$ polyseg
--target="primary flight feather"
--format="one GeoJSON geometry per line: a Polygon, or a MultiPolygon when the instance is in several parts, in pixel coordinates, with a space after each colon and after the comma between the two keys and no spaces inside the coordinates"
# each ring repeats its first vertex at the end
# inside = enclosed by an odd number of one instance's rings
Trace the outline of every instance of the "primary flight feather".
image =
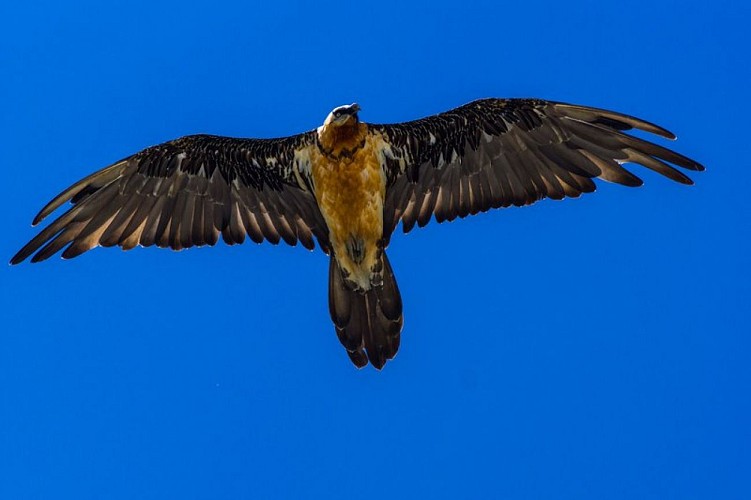
{"type": "Polygon", "coordinates": [[[36,263],[62,250],[63,258],[72,258],[97,246],[158,246],[176,249],[215,244],[220,236],[228,244],[242,243],[246,238],[314,248],[315,241],[329,257],[329,309],[338,336],[354,364],[361,368],[369,362],[380,369],[398,350],[403,321],[401,297],[385,249],[400,220],[405,233],[434,219],[440,222],[501,207],[527,205],[543,198],[575,197],[595,190],[594,177],[629,186],[640,186],[642,181],[622,165],[628,163],[641,165],[685,185],[693,182],[676,167],[700,172],[702,165],[671,150],[625,133],[633,128],[674,140],[675,135],[649,122],[607,110],[535,99],[481,99],[444,113],[405,123],[385,125],[361,123],[358,104],[336,107],[318,129],[294,136],[276,139],[239,139],[206,135],[186,136],[139,152],[77,182],[49,202],[33,220],[34,226],[67,202],[73,204],[10,259],[14,265],[30,257],[36,263]]]}

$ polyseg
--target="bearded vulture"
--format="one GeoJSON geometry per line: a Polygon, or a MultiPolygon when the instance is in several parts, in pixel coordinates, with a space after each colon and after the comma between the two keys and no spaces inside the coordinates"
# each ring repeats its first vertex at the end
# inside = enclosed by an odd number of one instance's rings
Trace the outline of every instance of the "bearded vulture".
{"type": "Polygon", "coordinates": [[[119,246],[125,250],[154,245],[176,249],[216,244],[220,236],[228,244],[242,243],[248,237],[255,242],[287,243],[313,249],[315,241],[329,258],[329,310],[339,339],[357,368],[370,363],[379,370],[397,353],[403,323],[402,302],[393,271],[385,251],[400,220],[405,233],[434,219],[440,223],[502,207],[528,205],[544,198],[561,199],[595,191],[594,177],[627,186],[640,186],[643,182],[622,165],[638,164],[685,185],[693,182],[674,166],[695,171],[704,170],[697,161],[624,132],[635,129],[674,140],[672,132],[637,118],[607,110],[536,99],[480,99],[444,113],[409,122],[385,125],[360,122],[358,104],[336,107],[317,130],[277,139],[244,139],[205,135],[191,135],[145,149],[80,180],[50,201],[33,220],[34,226],[69,201],[67,209],[11,258],[14,265],[31,256],[32,263],[44,260],[63,249],[62,258],[73,258],[97,246],[119,246]]]}

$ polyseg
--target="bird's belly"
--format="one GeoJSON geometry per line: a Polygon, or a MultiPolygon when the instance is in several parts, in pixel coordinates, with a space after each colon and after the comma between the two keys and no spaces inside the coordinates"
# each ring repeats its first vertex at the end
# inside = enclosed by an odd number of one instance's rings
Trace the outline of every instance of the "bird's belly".
{"type": "Polygon", "coordinates": [[[375,152],[367,140],[365,145],[354,153],[353,157],[333,159],[322,155],[313,162],[312,171],[317,202],[329,230],[329,238],[335,255],[348,280],[364,291],[370,289],[374,278],[380,270],[380,246],[383,230],[383,208],[385,192],[385,175],[375,152]]]}

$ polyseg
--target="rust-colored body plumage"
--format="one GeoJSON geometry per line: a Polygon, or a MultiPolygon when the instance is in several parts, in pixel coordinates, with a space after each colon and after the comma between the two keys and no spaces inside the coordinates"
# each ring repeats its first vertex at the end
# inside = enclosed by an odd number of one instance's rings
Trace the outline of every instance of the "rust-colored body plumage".
{"type": "Polygon", "coordinates": [[[311,155],[311,170],[317,202],[329,230],[329,237],[332,248],[347,279],[363,291],[371,288],[371,272],[378,268],[379,247],[383,236],[383,208],[386,186],[386,180],[379,158],[379,136],[369,135],[365,124],[357,123],[343,126],[325,125],[320,134],[320,148],[311,155]]]}

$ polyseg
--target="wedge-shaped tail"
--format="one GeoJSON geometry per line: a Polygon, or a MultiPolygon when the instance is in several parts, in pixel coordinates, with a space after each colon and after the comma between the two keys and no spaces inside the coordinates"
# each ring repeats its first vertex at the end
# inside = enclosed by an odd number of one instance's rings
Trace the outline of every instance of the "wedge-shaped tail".
{"type": "Polygon", "coordinates": [[[403,324],[402,303],[400,294],[393,271],[385,253],[383,253],[383,286],[374,287],[364,293],[355,291],[348,285],[334,256],[330,259],[329,282],[329,308],[338,338],[346,349],[351,360],[357,367],[364,367],[369,361],[376,369],[381,369],[387,361],[395,356],[400,344],[400,334],[403,324]]]}

